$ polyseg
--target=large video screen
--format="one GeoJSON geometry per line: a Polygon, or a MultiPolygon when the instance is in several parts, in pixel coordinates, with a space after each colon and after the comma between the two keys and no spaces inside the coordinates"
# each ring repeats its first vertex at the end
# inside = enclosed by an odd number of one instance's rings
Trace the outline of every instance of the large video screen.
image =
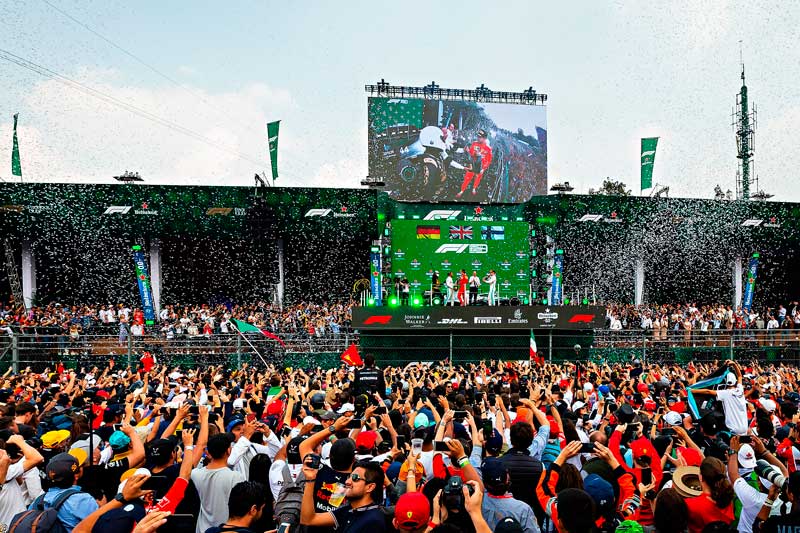
{"type": "Polygon", "coordinates": [[[370,97],[368,103],[369,172],[371,177],[383,179],[390,197],[400,201],[450,201],[505,203],[524,203],[534,195],[547,194],[547,145],[546,108],[542,106],[465,101],[370,97]]]}
{"type": "MultiPolygon", "coordinates": [[[[391,268],[393,281],[407,279],[410,286],[411,295],[425,296],[429,294],[435,273],[443,286],[449,271],[457,281],[459,271],[464,270],[469,278],[474,271],[481,280],[493,269],[497,275],[497,296],[501,299],[519,298],[523,300],[529,296],[530,265],[529,256],[529,226],[526,222],[451,220],[391,220],[391,268]]],[[[487,301],[488,285],[482,281],[479,293],[480,301],[487,301]]]]}

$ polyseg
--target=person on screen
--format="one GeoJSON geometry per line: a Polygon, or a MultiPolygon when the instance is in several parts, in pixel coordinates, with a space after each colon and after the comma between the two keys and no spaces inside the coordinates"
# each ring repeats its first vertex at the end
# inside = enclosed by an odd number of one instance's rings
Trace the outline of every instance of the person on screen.
{"type": "Polygon", "coordinates": [[[481,283],[476,271],[473,271],[469,279],[469,304],[472,305],[476,304],[480,285],[481,283]]]}
{"type": "Polygon", "coordinates": [[[488,305],[492,306],[496,305],[496,289],[497,281],[496,274],[494,270],[490,270],[488,274],[484,277],[484,281],[488,284],[489,288],[488,297],[488,305]]]}
{"type": "Polygon", "coordinates": [[[468,278],[464,269],[460,271],[458,282],[458,291],[457,295],[459,304],[462,306],[467,306],[466,289],[468,282],[468,278]]]}
{"type": "Polygon", "coordinates": [[[472,163],[471,169],[465,173],[460,192],[456,194],[456,199],[461,198],[463,194],[472,183],[472,195],[475,196],[478,188],[485,172],[491,163],[492,159],[492,149],[488,142],[486,130],[479,129],[477,133],[477,139],[468,147],[467,151],[470,156],[472,163]]]}
{"type": "Polygon", "coordinates": [[[448,272],[448,274],[445,281],[445,285],[447,290],[447,297],[445,305],[455,306],[455,285],[452,272],[448,272]]]}

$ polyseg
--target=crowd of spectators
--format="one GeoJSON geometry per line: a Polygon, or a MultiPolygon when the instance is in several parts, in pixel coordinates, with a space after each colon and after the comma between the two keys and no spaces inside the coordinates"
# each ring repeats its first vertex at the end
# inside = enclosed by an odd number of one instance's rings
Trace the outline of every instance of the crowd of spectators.
{"type": "Polygon", "coordinates": [[[492,361],[464,366],[412,363],[402,368],[379,368],[368,353],[361,368],[211,367],[187,371],[149,361],[139,368],[58,368],[0,375],[0,528],[26,532],[34,519],[74,532],[263,532],[277,529],[317,533],[537,532],[579,533],[601,531],[677,533],[792,531],[800,522],[800,435],[797,431],[800,377],[797,367],[754,362],[686,365],[565,363],[558,365],[492,361]]]}
{"type": "Polygon", "coordinates": [[[350,331],[352,302],[313,303],[305,302],[281,307],[263,302],[253,304],[183,305],[173,304],[165,305],[158,314],[152,326],[145,326],[145,318],[142,309],[123,304],[67,306],[54,303],[46,306],[34,307],[25,312],[21,307],[0,304],[0,331],[8,334],[15,333],[66,337],[76,339],[83,335],[119,335],[122,340],[128,336],[156,335],[168,339],[206,336],[235,333],[230,324],[231,318],[245,321],[278,334],[293,337],[317,337],[334,336],[350,331]]]}
{"type": "Polygon", "coordinates": [[[730,305],[700,305],[696,303],[668,304],[661,305],[653,304],[638,305],[607,304],[606,323],[607,328],[613,330],[649,330],[656,336],[666,338],[667,332],[688,331],[738,330],[753,329],[763,330],[792,329],[800,329],[800,304],[794,300],[788,306],[780,305],[776,308],[767,307],[762,309],[753,308],[749,312],[741,307],[735,308],[730,305]]]}

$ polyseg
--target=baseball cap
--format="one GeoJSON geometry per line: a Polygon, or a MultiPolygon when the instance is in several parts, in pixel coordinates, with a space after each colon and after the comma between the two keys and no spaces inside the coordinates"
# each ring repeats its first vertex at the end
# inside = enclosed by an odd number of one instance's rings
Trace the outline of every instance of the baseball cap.
{"type": "Polygon", "coordinates": [[[243,409],[244,407],[244,399],[241,398],[237,398],[233,400],[232,405],[233,409],[243,409]]]}
{"type": "Polygon", "coordinates": [[[131,441],[130,437],[121,431],[114,431],[111,435],[109,439],[109,444],[112,449],[120,449],[125,447],[129,445],[131,441]]]}
{"type": "Polygon", "coordinates": [[[57,481],[65,479],[69,476],[74,476],[78,471],[80,464],[77,458],[67,453],[60,453],[53,457],[48,463],[46,467],[46,475],[49,480],[53,481],[57,481]]]}
{"type": "Polygon", "coordinates": [[[502,448],[503,444],[503,439],[497,429],[493,429],[493,433],[485,442],[485,446],[486,451],[495,455],[499,454],[502,448]]]}
{"type": "Polygon", "coordinates": [[[761,399],[760,402],[761,406],[768,412],[771,413],[775,411],[776,409],[776,402],[770,399],[761,399]]]}
{"type": "Polygon", "coordinates": [[[371,430],[369,431],[364,431],[360,432],[356,438],[355,444],[358,451],[362,451],[366,452],[370,451],[375,447],[376,441],[378,436],[376,432],[371,430]]]}
{"type": "Polygon", "coordinates": [[[737,377],[735,373],[729,371],[726,375],[725,379],[726,385],[730,386],[738,384],[737,383],[737,377]]]}
{"type": "Polygon", "coordinates": [[[511,517],[506,517],[499,521],[494,529],[494,533],[522,533],[524,530],[522,526],[515,518],[511,517]]]}
{"type": "Polygon", "coordinates": [[[230,433],[235,427],[244,423],[244,419],[236,417],[229,421],[227,425],[226,426],[226,432],[230,433]]]}
{"type": "Polygon", "coordinates": [[[755,454],[753,448],[748,444],[742,444],[738,452],[738,461],[740,466],[745,469],[755,469],[757,462],[755,458],[755,454]]]}
{"type": "Polygon", "coordinates": [[[55,430],[43,434],[41,438],[44,448],[52,448],[65,441],[70,438],[71,434],[69,430],[55,430]]]}
{"type": "Polygon", "coordinates": [[[321,421],[331,420],[335,420],[339,416],[332,411],[327,410],[323,409],[319,409],[314,411],[314,415],[321,421]]]}
{"type": "Polygon", "coordinates": [[[635,521],[631,520],[625,520],[619,524],[616,528],[615,533],[643,533],[643,529],[642,525],[635,521]]]}
{"type": "Polygon", "coordinates": [[[501,460],[496,458],[487,458],[483,463],[481,469],[483,481],[486,485],[495,486],[505,484],[508,480],[508,470],[501,460]]]}
{"type": "Polygon", "coordinates": [[[605,385],[600,385],[598,388],[598,392],[602,394],[604,396],[610,393],[610,388],[609,386],[604,384],[605,385]]]}
{"type": "Polygon", "coordinates": [[[82,448],[73,448],[67,453],[74,457],[78,462],[79,466],[83,465],[86,461],[88,457],[87,451],[82,448]]]}
{"type": "Polygon", "coordinates": [[[682,417],[679,413],[672,411],[668,411],[664,416],[664,420],[668,425],[675,426],[682,424],[682,417]]]}
{"type": "Polygon", "coordinates": [[[170,456],[174,450],[177,444],[177,440],[170,438],[168,439],[156,439],[150,446],[148,452],[148,457],[152,459],[157,460],[170,456]]]}
{"type": "Polygon", "coordinates": [[[599,515],[603,515],[614,507],[615,498],[612,485],[607,481],[596,474],[589,474],[584,480],[584,489],[592,498],[596,504],[599,515]]]}
{"type": "Polygon", "coordinates": [[[301,464],[302,460],[299,449],[301,443],[311,436],[306,434],[291,439],[287,445],[287,460],[288,464],[301,464]]]}
{"type": "Polygon", "coordinates": [[[427,498],[420,492],[410,492],[402,495],[398,500],[395,507],[395,520],[398,526],[409,529],[417,529],[428,523],[430,516],[430,504],[427,498]]]}
{"type": "Polygon", "coordinates": [[[697,466],[699,467],[703,459],[703,455],[697,450],[692,448],[684,447],[679,447],[678,452],[685,463],[689,466],[697,466]]]}
{"type": "Polygon", "coordinates": [[[420,413],[415,416],[414,421],[414,428],[425,427],[429,426],[429,419],[425,413],[420,413]]]}
{"type": "Polygon", "coordinates": [[[319,409],[323,407],[325,402],[325,395],[321,393],[315,393],[311,398],[310,404],[315,408],[319,409]]]}
{"type": "Polygon", "coordinates": [[[344,403],[337,412],[339,415],[344,414],[348,412],[354,412],[355,410],[355,406],[351,403],[344,403]]]}
{"type": "Polygon", "coordinates": [[[571,408],[573,412],[577,412],[581,408],[585,407],[585,403],[581,401],[577,401],[573,403],[571,408]]]}
{"type": "Polygon", "coordinates": [[[128,504],[121,508],[113,509],[101,515],[95,524],[92,529],[92,533],[117,533],[121,531],[131,531],[137,522],[141,521],[145,517],[147,513],[143,505],[139,502],[134,502],[128,504]]]}

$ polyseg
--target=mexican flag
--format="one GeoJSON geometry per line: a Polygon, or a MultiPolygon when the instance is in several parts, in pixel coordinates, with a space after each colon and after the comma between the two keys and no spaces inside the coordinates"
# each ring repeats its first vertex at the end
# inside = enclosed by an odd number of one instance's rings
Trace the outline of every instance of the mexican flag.
{"type": "Polygon", "coordinates": [[[538,364],[544,364],[543,356],[541,359],[538,355],[538,351],[533,330],[531,330],[530,337],[530,360],[535,362],[538,364]]]}
{"type": "Polygon", "coordinates": [[[281,346],[286,347],[285,343],[276,335],[266,330],[259,329],[259,328],[247,322],[231,318],[231,320],[236,328],[240,333],[249,333],[253,332],[260,333],[266,337],[271,339],[277,341],[281,346]]]}

